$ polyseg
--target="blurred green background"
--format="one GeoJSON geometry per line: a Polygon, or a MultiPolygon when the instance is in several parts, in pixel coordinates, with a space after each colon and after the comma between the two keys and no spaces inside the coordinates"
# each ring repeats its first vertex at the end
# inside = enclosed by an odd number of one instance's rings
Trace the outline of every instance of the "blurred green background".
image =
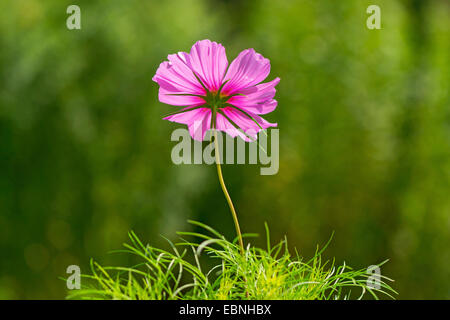
{"type": "MultiPolygon", "coordinates": [[[[230,237],[234,237],[233,223],[212,165],[172,165],[170,133],[180,126],[160,119],[173,109],[157,101],[157,86],[151,79],[160,63],[170,53],[189,50],[195,41],[207,38],[223,43],[230,61],[243,49],[252,47],[272,61],[270,79],[281,77],[277,92],[278,108],[266,118],[280,125],[280,171],[275,176],[261,176],[257,165],[224,165],[225,178],[239,214],[243,231],[264,234],[264,220],[269,223],[274,241],[284,236],[307,258],[335,232],[335,236],[325,255],[360,269],[390,258],[381,273],[397,280],[393,285],[402,298],[450,299],[450,101],[449,96],[450,6],[447,0],[380,0],[228,1],[220,0],[120,1],[2,0],[0,8],[0,298],[61,299],[66,295],[65,281],[59,280],[69,264],[77,264],[87,273],[90,257],[104,264],[126,264],[128,257],[106,254],[121,247],[131,229],[151,245],[164,246],[160,233],[174,240],[176,231],[192,229],[186,219],[195,219],[213,226],[230,237]],[[382,30],[366,29],[367,6],[374,3],[380,6],[382,30]],[[80,5],[82,29],[69,31],[66,26],[68,4],[80,5]]],[[[263,245],[263,238],[252,242],[263,245]]]]}

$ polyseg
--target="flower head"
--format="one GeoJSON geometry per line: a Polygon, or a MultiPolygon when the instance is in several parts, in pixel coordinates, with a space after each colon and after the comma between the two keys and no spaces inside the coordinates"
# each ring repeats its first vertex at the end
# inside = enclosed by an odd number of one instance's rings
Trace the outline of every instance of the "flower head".
{"type": "Polygon", "coordinates": [[[246,141],[256,139],[258,132],[269,127],[274,127],[278,124],[269,122],[259,116],[273,111],[277,105],[277,101],[273,99],[276,91],[275,87],[281,79],[277,78],[269,82],[261,83],[268,75],[270,71],[270,61],[251,49],[244,50],[233,60],[229,66],[224,47],[220,44],[207,40],[202,40],[195,43],[189,53],[183,52],[169,55],[168,60],[161,63],[153,79],[159,86],[159,100],[164,103],[184,107],[163,119],[188,125],[191,136],[196,140],[203,140],[206,132],[212,128],[225,132],[233,137],[239,136],[246,141]]]}

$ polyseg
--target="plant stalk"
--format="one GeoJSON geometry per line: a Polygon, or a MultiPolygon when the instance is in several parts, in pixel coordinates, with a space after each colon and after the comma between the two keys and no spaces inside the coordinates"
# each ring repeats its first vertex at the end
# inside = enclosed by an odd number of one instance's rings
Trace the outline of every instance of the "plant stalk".
{"type": "Polygon", "coordinates": [[[213,125],[214,138],[215,150],[216,166],[220,184],[230,209],[233,219],[242,255],[244,255],[245,250],[244,249],[243,239],[242,236],[236,211],[232,201],[225,184],[222,173],[220,161],[219,146],[217,137],[216,122],[216,110],[213,110],[213,119],[212,117],[213,125]]]}

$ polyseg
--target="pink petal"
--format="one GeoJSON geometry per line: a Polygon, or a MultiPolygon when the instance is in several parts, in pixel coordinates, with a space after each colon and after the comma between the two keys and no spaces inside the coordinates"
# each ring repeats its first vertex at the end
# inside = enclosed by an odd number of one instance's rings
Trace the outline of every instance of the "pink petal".
{"type": "Polygon", "coordinates": [[[158,95],[160,102],[176,106],[192,106],[190,107],[199,106],[205,104],[205,101],[201,98],[193,96],[173,94],[173,91],[169,91],[162,86],[161,86],[159,90],[159,94],[158,95]]]}
{"type": "Polygon", "coordinates": [[[235,137],[238,135],[246,141],[253,141],[246,136],[248,135],[252,137],[254,141],[257,137],[257,133],[261,130],[260,126],[264,129],[271,127],[275,127],[278,125],[275,123],[270,123],[261,117],[255,114],[248,112],[258,123],[257,124],[251,119],[243,113],[231,107],[226,107],[222,109],[222,110],[227,117],[235,123],[238,127],[244,131],[247,135],[245,135],[234,127],[234,125],[228,121],[228,120],[219,113],[216,121],[217,129],[225,132],[229,134],[230,136],[235,137]]]}
{"type": "Polygon", "coordinates": [[[202,81],[210,91],[217,91],[220,87],[228,65],[225,49],[222,45],[215,42],[211,42],[210,40],[202,40],[195,43],[192,48],[189,56],[187,59],[187,63],[189,66],[202,81]]]}
{"type": "Polygon", "coordinates": [[[219,113],[218,113],[216,117],[216,124],[217,130],[225,132],[229,135],[234,138],[237,136],[241,137],[244,141],[250,141],[250,139],[240,130],[239,130],[232,125],[224,116],[219,113]]]}
{"type": "MultiPolygon", "coordinates": [[[[211,121],[211,110],[208,108],[200,108],[173,115],[168,116],[162,119],[183,124],[187,124],[191,137],[195,140],[201,141],[204,139],[206,132],[210,129],[211,121]]],[[[188,107],[184,109],[189,109],[188,107]]]]}
{"type": "Polygon", "coordinates": [[[205,91],[194,75],[191,69],[186,64],[186,53],[181,52],[177,54],[173,54],[168,56],[169,61],[162,62],[152,80],[158,83],[160,87],[159,92],[159,100],[164,103],[180,106],[196,106],[204,104],[204,100],[198,97],[186,95],[182,94],[189,94],[204,95],[205,91]]]}
{"type": "Polygon", "coordinates": [[[246,49],[239,54],[237,58],[233,60],[225,76],[224,81],[229,80],[223,87],[223,92],[226,94],[232,94],[240,90],[256,85],[265,79],[270,72],[270,61],[259,54],[253,49],[246,49]]]}
{"type": "Polygon", "coordinates": [[[241,90],[238,92],[243,95],[232,96],[228,101],[228,102],[233,105],[237,106],[245,111],[257,114],[266,114],[273,111],[277,105],[277,101],[272,98],[275,96],[276,91],[275,86],[279,83],[280,79],[276,78],[274,80],[241,90]]]}

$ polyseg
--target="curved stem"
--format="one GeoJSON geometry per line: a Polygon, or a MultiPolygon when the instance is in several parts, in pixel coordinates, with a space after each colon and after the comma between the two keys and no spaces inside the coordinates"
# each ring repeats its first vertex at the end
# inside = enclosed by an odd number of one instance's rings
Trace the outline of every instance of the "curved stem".
{"type": "MultiPolygon", "coordinates": [[[[244,255],[244,248],[242,236],[236,212],[230,196],[227,190],[223,177],[221,168],[219,150],[219,146],[217,138],[217,131],[214,123],[214,129],[213,127],[214,134],[215,152],[216,163],[219,180],[221,187],[229,206],[233,219],[235,226],[236,232],[238,236],[239,243],[242,255],[244,255]]],[[[215,118],[214,121],[215,123],[215,118]]]]}

